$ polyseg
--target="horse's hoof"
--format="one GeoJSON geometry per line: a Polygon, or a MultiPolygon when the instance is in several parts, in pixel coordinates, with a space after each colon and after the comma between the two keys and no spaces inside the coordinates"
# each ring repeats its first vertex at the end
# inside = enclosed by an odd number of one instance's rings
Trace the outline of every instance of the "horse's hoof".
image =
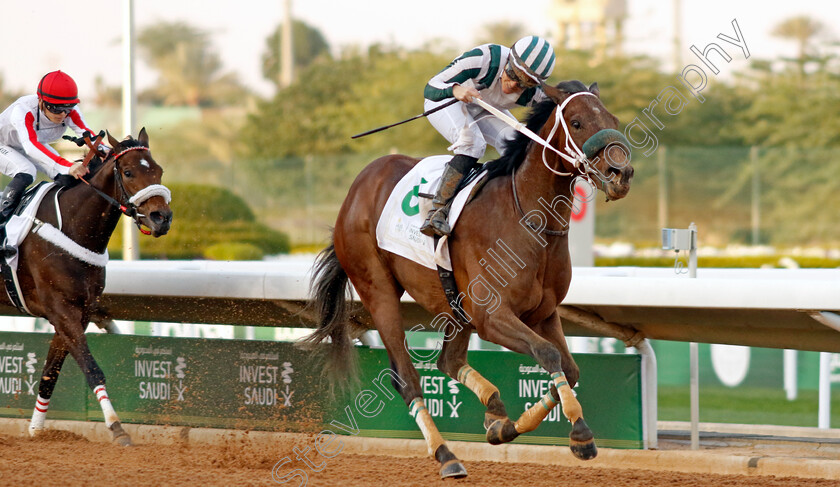
{"type": "Polygon", "coordinates": [[[132,442],[129,435],[124,430],[119,422],[115,422],[109,429],[111,430],[113,437],[112,439],[113,443],[119,446],[133,446],[132,442]]]}
{"type": "Polygon", "coordinates": [[[570,442],[570,449],[574,456],[581,460],[589,460],[595,458],[597,455],[597,448],[593,439],[588,442],[584,443],[575,443],[574,441],[570,442]]]}
{"type": "Polygon", "coordinates": [[[508,418],[495,420],[487,429],[486,436],[487,442],[493,445],[497,445],[509,442],[516,438],[519,434],[516,430],[513,422],[508,418]]]}
{"type": "Polygon", "coordinates": [[[467,477],[468,473],[462,463],[458,459],[454,459],[447,462],[442,466],[440,470],[440,474],[442,479],[449,478],[454,478],[458,479],[467,477]]]}
{"type": "Polygon", "coordinates": [[[581,417],[574,425],[570,435],[570,449],[574,456],[582,460],[589,460],[597,456],[597,448],[594,441],[594,437],[584,420],[581,417]]]}

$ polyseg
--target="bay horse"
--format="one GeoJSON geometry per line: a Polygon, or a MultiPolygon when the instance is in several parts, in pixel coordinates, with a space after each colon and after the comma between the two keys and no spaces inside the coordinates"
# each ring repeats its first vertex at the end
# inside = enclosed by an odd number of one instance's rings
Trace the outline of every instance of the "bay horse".
{"type": "Polygon", "coordinates": [[[436,364],[439,370],[472,390],[486,408],[484,425],[491,444],[509,442],[522,433],[534,430],[557,403],[573,426],[570,436],[570,450],[580,459],[592,459],[597,453],[594,437],[583,418],[581,407],[572,391],[580,372],[570,353],[556,309],[566,295],[572,275],[566,226],[572,209],[574,179],[585,173],[611,201],[627,196],[633,174],[629,144],[617,129],[619,120],[602,105],[596,83],[588,87],[576,80],[543,87],[549,99],[532,108],[525,126],[567,157],[532,142],[520,132],[508,145],[501,158],[487,163],[488,181],[464,209],[450,237],[449,248],[455,281],[462,292],[454,302],[447,299],[436,271],[377,247],[376,225],[394,185],[420,160],[403,155],[389,155],[373,161],[356,177],[339,212],[331,244],[319,254],[314,267],[312,285],[313,305],[320,315],[318,329],[301,343],[309,347],[329,338],[331,366],[344,372],[355,357],[347,304],[348,280],[355,288],[363,305],[369,312],[390,358],[392,383],[409,408],[425,438],[429,453],[441,464],[440,477],[466,477],[466,469],[446,445],[424,403],[418,375],[405,344],[403,322],[400,315],[400,297],[406,292],[431,314],[450,317],[459,304],[463,320],[447,319],[446,336],[436,364]],[[551,391],[514,422],[509,419],[497,388],[467,364],[468,342],[473,329],[481,338],[534,358],[551,376],[551,391]],[[488,254],[502,258],[490,267],[488,254]],[[582,146],[589,160],[582,159],[582,146]]]}
{"type": "Polygon", "coordinates": [[[129,136],[120,143],[108,134],[111,152],[103,159],[92,157],[89,175],[83,181],[50,188],[36,214],[33,229],[19,247],[17,275],[25,310],[33,315],[47,319],[55,328],[39,384],[38,395],[29,430],[33,437],[42,431],[48,406],[62,366],[68,353],[76,360],[103,411],[106,426],[111,431],[114,443],[129,446],[132,440],[122,427],[105,389],[105,375],[94,359],[86,341],[85,332],[104,290],[107,245],[122,214],[126,213],[134,219],[143,232],[159,237],[168,233],[172,219],[169,190],[160,184],[163,171],[150,154],[148,137],[144,128],[140,130],[137,140],[129,136]],[[67,240],[60,246],[42,237],[42,228],[50,226],[59,230],[67,240]]]}

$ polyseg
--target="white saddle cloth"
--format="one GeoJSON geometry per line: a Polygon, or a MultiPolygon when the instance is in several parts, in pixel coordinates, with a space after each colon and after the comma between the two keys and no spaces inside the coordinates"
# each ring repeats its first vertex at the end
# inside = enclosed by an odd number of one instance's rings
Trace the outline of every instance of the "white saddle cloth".
{"type": "MultiPolygon", "coordinates": [[[[418,197],[420,193],[434,194],[439,184],[446,163],[452,158],[448,155],[428,157],[417,163],[398,183],[389,197],[377,225],[376,232],[378,246],[382,249],[394,253],[431,269],[437,269],[438,265],[448,270],[452,270],[446,237],[441,238],[436,252],[433,238],[425,235],[419,231],[431,206],[431,199],[418,197]]],[[[485,175],[482,174],[459,192],[453,200],[449,215],[450,226],[454,230],[461,212],[472,189],[485,175]]]]}
{"type": "MultiPolygon", "coordinates": [[[[15,214],[11,217],[6,225],[6,243],[18,248],[29,233],[34,221],[36,213],[45,195],[56,184],[52,183],[42,184],[38,189],[36,193],[20,215],[15,214]]],[[[12,271],[16,272],[18,263],[18,252],[12,257],[7,259],[7,264],[11,267],[12,271]]],[[[58,209],[57,202],[56,209],[58,209]]]]}

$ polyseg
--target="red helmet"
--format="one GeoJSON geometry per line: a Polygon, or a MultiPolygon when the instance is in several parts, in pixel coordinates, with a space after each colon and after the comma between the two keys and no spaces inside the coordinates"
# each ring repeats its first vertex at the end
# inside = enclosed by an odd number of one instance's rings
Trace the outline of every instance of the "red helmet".
{"type": "Polygon", "coordinates": [[[79,103],[77,86],[74,80],[68,75],[59,70],[48,73],[43,77],[39,83],[37,93],[38,97],[45,102],[58,105],[73,104],[79,103]]]}

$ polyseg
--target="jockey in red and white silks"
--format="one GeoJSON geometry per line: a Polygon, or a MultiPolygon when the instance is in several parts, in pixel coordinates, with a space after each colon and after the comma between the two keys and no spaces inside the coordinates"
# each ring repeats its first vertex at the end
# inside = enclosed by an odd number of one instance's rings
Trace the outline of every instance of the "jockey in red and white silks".
{"type": "MultiPolygon", "coordinates": [[[[69,127],[79,136],[86,131],[93,133],[84,121],[78,106],[79,101],[76,83],[69,75],[60,71],[53,71],[45,75],[38,84],[37,95],[22,96],[0,114],[0,172],[13,178],[0,197],[0,227],[4,226],[16,208],[26,188],[33,182],[38,170],[53,179],[60,175],[69,175],[78,179],[88,173],[88,168],[80,162],[71,162],[62,157],[49,144],[59,140],[69,127]]],[[[14,254],[15,249],[4,244],[0,249],[0,256],[9,257],[14,254]]]]}
{"type": "Polygon", "coordinates": [[[40,111],[38,95],[28,95],[20,98],[0,114],[0,172],[8,176],[13,176],[22,172],[35,177],[37,169],[53,179],[59,174],[68,174],[70,167],[74,164],[59,155],[57,151],[48,145],[59,140],[69,127],[79,136],[85,131],[93,132],[84,121],[78,105],[58,124],[50,120],[40,111]]]}

